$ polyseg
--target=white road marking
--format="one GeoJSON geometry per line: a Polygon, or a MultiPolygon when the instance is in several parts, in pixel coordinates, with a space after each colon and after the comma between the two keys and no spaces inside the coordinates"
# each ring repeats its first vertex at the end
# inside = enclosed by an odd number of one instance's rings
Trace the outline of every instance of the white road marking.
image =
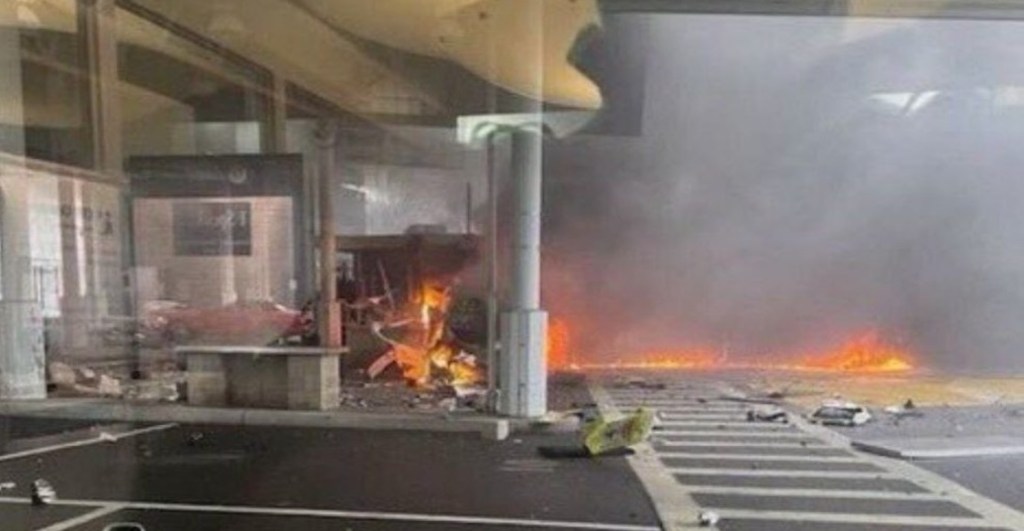
{"type": "Polygon", "coordinates": [[[550,460],[530,458],[524,459],[506,459],[499,468],[500,471],[507,472],[538,473],[553,473],[558,464],[550,460]]]}
{"type": "Polygon", "coordinates": [[[857,456],[807,455],[779,455],[757,454],[725,454],[699,453],[656,450],[661,458],[686,458],[703,459],[756,461],[761,463],[770,462],[817,462],[840,463],[860,463],[871,464],[857,456]]]}
{"type": "Polygon", "coordinates": [[[705,486],[695,485],[690,487],[691,493],[708,494],[741,495],[798,497],[812,497],[816,499],[834,498],[845,499],[913,500],[950,500],[947,495],[923,492],[886,491],[868,490],[846,490],[806,489],[745,486],[741,487],[719,486],[705,486]]]}
{"type": "Polygon", "coordinates": [[[948,527],[999,528],[1004,526],[998,523],[974,517],[922,516],[898,515],[872,513],[868,514],[795,511],[774,511],[735,509],[708,507],[707,509],[717,512],[724,520],[736,519],[773,520],[803,522],[844,523],[901,526],[911,526],[915,525],[939,527],[948,527]]]}
{"type": "MultiPolygon", "coordinates": [[[[700,507],[680,485],[661,463],[648,441],[634,446],[636,453],[627,457],[627,461],[647,492],[664,530],[673,531],[684,529],[692,529],[700,507]]],[[[600,409],[606,415],[618,415],[619,411],[610,397],[601,386],[591,385],[589,391],[600,409]]]]}
{"type": "Polygon", "coordinates": [[[39,529],[38,531],[65,531],[121,510],[125,508],[122,504],[114,504],[101,507],[79,516],[66,520],[57,523],[44,528],[39,529]]]}
{"type": "Polygon", "coordinates": [[[671,435],[673,439],[679,439],[691,436],[718,436],[726,438],[735,438],[750,437],[780,439],[811,439],[816,438],[809,434],[798,431],[740,431],[721,429],[713,429],[709,430],[659,430],[655,432],[655,436],[662,435],[671,435]]]}
{"type": "MultiPolygon", "coordinates": [[[[987,521],[998,522],[999,527],[1024,531],[1024,514],[999,502],[983,496],[951,480],[902,460],[887,458],[866,453],[862,453],[863,460],[883,467],[902,478],[913,482],[933,492],[947,493],[954,502],[985,517],[987,521]]],[[[811,434],[835,446],[849,446],[849,439],[837,432],[817,425],[810,424],[803,419],[797,418],[795,424],[811,434]]]]}
{"type": "Polygon", "coordinates": [[[32,449],[0,456],[0,462],[9,461],[26,457],[33,456],[56,451],[104,443],[113,443],[119,440],[148,433],[170,429],[178,426],[178,423],[168,423],[130,431],[121,433],[114,435],[100,435],[96,437],[84,440],[71,442],[32,449]]]}
{"type": "Polygon", "coordinates": [[[657,452],[648,444],[638,450],[638,457],[644,459],[645,470],[633,468],[643,481],[645,473],[658,481],[644,481],[666,530],[692,529],[696,512],[705,508],[694,504],[693,495],[697,493],[728,495],[807,497],[817,499],[863,499],[921,501],[942,500],[957,504],[982,516],[975,518],[955,518],[890,514],[843,514],[800,511],[746,510],[708,507],[726,519],[821,521],[825,527],[831,522],[902,525],[925,524],[946,527],[1002,527],[1024,531],[1024,515],[992,500],[980,496],[946,479],[907,463],[852,452],[846,456],[814,455],[814,449],[840,449],[850,452],[850,441],[834,431],[808,424],[804,419],[791,415],[792,432],[772,430],[769,424],[758,424],[768,429],[738,428],[743,422],[729,422],[727,415],[755,408],[757,404],[742,403],[721,398],[729,393],[727,382],[678,393],[674,390],[639,394],[627,391],[609,394],[598,388],[592,389],[595,400],[604,410],[631,409],[642,406],[657,410],[662,423],[652,437],[657,443],[657,452]],[[804,479],[879,479],[908,481],[928,491],[911,493],[881,490],[838,490],[807,488],[782,488],[751,486],[718,486],[664,482],[664,476],[674,479],[673,474],[728,477],[770,477],[804,479]],[[666,466],[662,458],[713,459],[718,466],[729,466],[733,459],[737,466],[745,460],[807,462],[854,462],[878,466],[879,472],[820,470],[796,471],[691,466],[675,468],[666,466]],[[686,446],[748,448],[753,455],[688,452],[686,446]],[[802,447],[807,447],[807,455],[785,456],[754,454],[759,449],[802,447]],[[658,501],[680,500],[686,510],[666,506],[658,501]],[[700,396],[720,397],[704,401],[694,400],[700,396]],[[660,492],[650,492],[652,487],[660,492]]]}
{"type": "Polygon", "coordinates": [[[659,415],[660,421],[664,424],[669,424],[679,422],[710,422],[731,424],[735,423],[754,424],[746,420],[746,416],[741,414],[685,414],[683,415],[659,415]]]}
{"type": "Polygon", "coordinates": [[[787,440],[783,439],[778,442],[759,442],[755,443],[745,442],[728,442],[724,441],[720,442],[692,441],[658,441],[659,448],[664,447],[668,448],[677,447],[697,447],[720,448],[724,447],[737,448],[747,448],[751,450],[766,449],[764,450],[777,449],[792,449],[804,447],[811,451],[829,449],[833,449],[818,443],[810,443],[802,447],[799,440],[787,440]]]}
{"type": "Polygon", "coordinates": [[[744,409],[740,409],[719,407],[707,408],[657,408],[656,410],[659,416],[700,415],[742,415],[745,417],[748,410],[744,409]]]}
{"type": "Polygon", "coordinates": [[[702,402],[687,400],[659,399],[650,399],[648,400],[614,400],[615,404],[621,409],[627,409],[639,407],[667,408],[674,407],[700,407],[704,406],[711,407],[724,407],[737,404],[735,402],[723,401],[708,401],[702,402]]]}
{"type": "Polygon", "coordinates": [[[706,476],[712,475],[719,476],[771,477],[800,478],[833,478],[856,479],[900,479],[899,476],[885,472],[830,471],[817,470],[813,471],[775,470],[765,470],[745,468],[724,468],[716,467],[712,468],[692,467],[665,467],[672,474],[690,474],[706,476]]]}
{"type": "Polygon", "coordinates": [[[743,419],[734,417],[734,420],[713,420],[709,419],[691,420],[662,420],[660,424],[666,427],[686,427],[690,426],[699,427],[704,426],[716,428],[723,425],[723,429],[742,427],[748,431],[755,432],[766,431],[770,432],[775,431],[779,431],[796,432],[789,425],[778,423],[754,422],[750,422],[743,419]]]}
{"type": "MultiPolygon", "coordinates": [[[[475,525],[495,525],[567,529],[584,529],[598,531],[660,531],[659,526],[552,520],[507,518],[497,517],[364,511],[242,506],[147,502],[94,500],[80,500],[58,499],[52,505],[93,507],[98,506],[102,508],[115,507],[119,509],[191,512],[280,516],[319,517],[384,521],[394,521],[436,523],[451,523],[475,525]]],[[[0,497],[0,503],[27,503],[27,499],[0,497]]]]}

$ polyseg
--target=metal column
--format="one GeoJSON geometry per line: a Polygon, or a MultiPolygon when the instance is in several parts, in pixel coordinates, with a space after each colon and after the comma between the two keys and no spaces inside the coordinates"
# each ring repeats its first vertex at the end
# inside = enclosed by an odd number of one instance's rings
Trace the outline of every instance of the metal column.
{"type": "Polygon", "coordinates": [[[512,132],[511,153],[512,177],[515,183],[515,199],[516,213],[511,265],[511,290],[508,309],[501,315],[501,350],[499,376],[501,393],[498,404],[500,413],[520,417],[535,417],[545,414],[547,409],[545,343],[547,328],[547,314],[540,309],[540,263],[542,183],[542,134],[530,128],[522,128],[512,132]]]}
{"type": "Polygon", "coordinates": [[[337,128],[333,121],[326,120],[319,122],[316,133],[318,165],[319,233],[319,274],[320,284],[317,317],[317,328],[322,346],[340,346],[342,341],[340,330],[340,312],[337,304],[336,271],[337,266],[336,235],[334,218],[333,191],[336,166],[337,128]]]}

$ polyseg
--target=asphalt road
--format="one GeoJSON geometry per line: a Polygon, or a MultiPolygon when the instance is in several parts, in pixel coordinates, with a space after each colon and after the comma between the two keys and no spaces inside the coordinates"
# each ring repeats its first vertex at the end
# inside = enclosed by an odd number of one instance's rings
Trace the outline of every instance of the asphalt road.
{"type": "MultiPolygon", "coordinates": [[[[100,530],[113,521],[137,521],[149,531],[214,530],[350,530],[573,529],[655,529],[658,521],[641,486],[623,458],[546,460],[536,456],[537,445],[572,442],[572,436],[528,435],[501,442],[486,441],[473,434],[437,434],[412,432],[206,426],[154,426],[140,432],[122,430],[117,441],[77,443],[65,432],[61,443],[20,454],[0,455],[0,482],[16,482],[16,489],[0,492],[0,528],[7,530],[38,529],[58,523],[57,529],[100,530]],[[56,488],[60,503],[42,508],[28,506],[29,486],[35,478],[45,478],[56,488]],[[79,525],[69,519],[88,513],[89,517],[79,525]]],[[[8,433],[29,433],[40,440],[75,426],[56,421],[49,431],[36,420],[7,418],[8,433]]]]}
{"type": "MultiPolygon", "coordinates": [[[[917,410],[918,416],[898,419],[880,412],[876,421],[855,430],[840,430],[845,434],[859,440],[928,437],[948,438],[952,439],[993,436],[1008,436],[1024,440],[1024,406],[1009,404],[995,404],[983,406],[953,407],[924,407],[917,410]]],[[[1024,512],[1024,454],[975,457],[947,458],[915,461],[916,465],[941,475],[970,489],[1024,512]]]]}

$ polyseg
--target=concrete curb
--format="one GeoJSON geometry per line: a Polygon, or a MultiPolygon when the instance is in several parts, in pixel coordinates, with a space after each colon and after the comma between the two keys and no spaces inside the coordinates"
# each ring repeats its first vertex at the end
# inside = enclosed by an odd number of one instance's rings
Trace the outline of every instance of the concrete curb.
{"type": "Polygon", "coordinates": [[[1007,438],[981,437],[973,439],[937,438],[897,439],[871,440],[851,440],[851,447],[864,452],[887,457],[906,460],[925,459],[944,459],[1024,454],[1024,444],[1019,440],[1007,438]]]}
{"type": "Polygon", "coordinates": [[[174,422],[186,424],[217,424],[249,426],[306,427],[381,430],[407,430],[412,431],[478,433],[485,439],[498,441],[506,439],[511,431],[508,419],[482,416],[462,417],[450,417],[388,413],[325,411],[313,411],[196,407],[173,404],[134,404],[117,401],[89,400],[39,400],[39,401],[0,402],[0,414],[54,418],[72,418],[124,422],[174,422]]]}

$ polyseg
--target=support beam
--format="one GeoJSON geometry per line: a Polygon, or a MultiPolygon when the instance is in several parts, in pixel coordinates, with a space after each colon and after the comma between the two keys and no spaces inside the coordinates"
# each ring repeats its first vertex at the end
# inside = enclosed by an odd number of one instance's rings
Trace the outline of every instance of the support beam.
{"type": "Polygon", "coordinates": [[[102,173],[121,178],[123,173],[123,150],[120,99],[121,90],[118,68],[118,59],[115,0],[88,0],[79,3],[79,28],[83,37],[85,65],[89,74],[89,107],[93,149],[93,163],[96,169],[102,173]]]}
{"type": "Polygon", "coordinates": [[[271,92],[267,119],[263,121],[261,134],[264,151],[274,153],[287,153],[287,82],[284,77],[277,73],[271,75],[271,92]]]}

